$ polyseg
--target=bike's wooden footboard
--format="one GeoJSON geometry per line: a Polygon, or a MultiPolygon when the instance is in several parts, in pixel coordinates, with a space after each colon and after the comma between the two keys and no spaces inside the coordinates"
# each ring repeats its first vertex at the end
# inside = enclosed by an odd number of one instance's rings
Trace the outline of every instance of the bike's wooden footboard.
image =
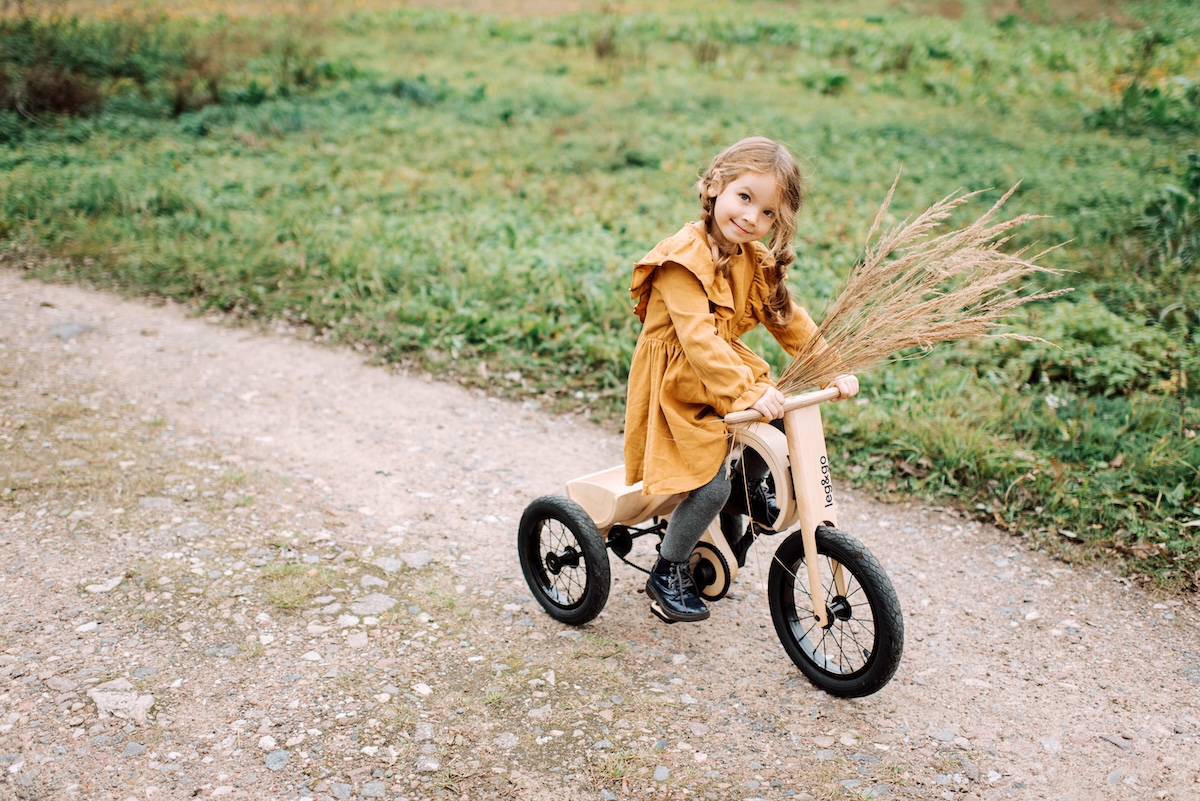
{"type": "Polygon", "coordinates": [[[593,520],[600,531],[605,534],[615,524],[632,526],[656,516],[664,516],[674,509],[685,496],[681,494],[665,496],[647,495],[642,494],[643,486],[641,482],[631,485],[625,485],[625,470],[623,464],[569,481],[566,485],[568,497],[580,505],[593,520]]]}

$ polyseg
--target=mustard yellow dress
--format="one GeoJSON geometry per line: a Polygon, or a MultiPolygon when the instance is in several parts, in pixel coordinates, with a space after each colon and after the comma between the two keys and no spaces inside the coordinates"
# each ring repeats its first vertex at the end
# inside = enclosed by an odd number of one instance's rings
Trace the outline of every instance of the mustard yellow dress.
{"type": "Polygon", "coordinates": [[[783,328],[766,322],[764,308],[770,289],[761,265],[769,250],[759,242],[744,247],[731,260],[728,280],[717,273],[709,240],[700,223],[690,223],[674,235],[662,241],[635,265],[630,293],[644,322],[631,364],[625,422],[624,459],[627,485],[642,480],[644,495],[665,495],[691,491],[713,479],[727,452],[727,429],[722,416],[750,408],[772,384],[767,363],[739,340],[741,336],[762,322],[790,356],[819,331],[808,312],[795,305],[791,323],[783,328]]]}

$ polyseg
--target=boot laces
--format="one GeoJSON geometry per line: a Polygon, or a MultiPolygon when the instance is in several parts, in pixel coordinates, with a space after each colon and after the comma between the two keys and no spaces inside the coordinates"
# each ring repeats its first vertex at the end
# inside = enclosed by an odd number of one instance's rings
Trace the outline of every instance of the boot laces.
{"type": "Polygon", "coordinates": [[[688,567],[687,563],[677,563],[672,566],[668,576],[668,584],[672,590],[681,594],[685,593],[688,589],[694,587],[694,580],[688,567]]]}

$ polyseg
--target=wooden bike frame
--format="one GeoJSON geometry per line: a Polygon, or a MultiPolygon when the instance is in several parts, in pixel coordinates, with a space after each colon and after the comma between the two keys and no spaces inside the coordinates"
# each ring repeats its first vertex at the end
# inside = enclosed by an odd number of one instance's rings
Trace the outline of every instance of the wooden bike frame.
{"type": "MultiPolygon", "coordinates": [[[[780,514],[774,527],[779,533],[798,524],[802,536],[807,574],[816,619],[823,628],[830,624],[816,546],[816,530],[820,525],[837,526],[837,511],[832,489],[832,479],[819,404],[841,397],[838,389],[831,387],[787,398],[784,405],[785,441],[780,443],[777,431],[753,411],[738,412],[725,417],[736,444],[740,441],[760,451],[774,475],[780,514]]],[[[833,577],[838,594],[846,595],[846,580],[840,564],[833,562],[833,577]]]]}

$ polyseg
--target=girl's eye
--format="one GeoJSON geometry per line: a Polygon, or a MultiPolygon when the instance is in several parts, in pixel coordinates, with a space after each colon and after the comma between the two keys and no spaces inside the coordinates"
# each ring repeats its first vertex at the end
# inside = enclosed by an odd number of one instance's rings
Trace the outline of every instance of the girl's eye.
{"type": "Polygon", "coordinates": [[[744,202],[749,202],[750,198],[749,198],[748,194],[744,193],[739,193],[739,198],[744,202]]]}
{"type": "Polygon", "coordinates": [[[764,215],[769,218],[773,218],[775,215],[774,211],[768,210],[764,212],[764,215]]]}

